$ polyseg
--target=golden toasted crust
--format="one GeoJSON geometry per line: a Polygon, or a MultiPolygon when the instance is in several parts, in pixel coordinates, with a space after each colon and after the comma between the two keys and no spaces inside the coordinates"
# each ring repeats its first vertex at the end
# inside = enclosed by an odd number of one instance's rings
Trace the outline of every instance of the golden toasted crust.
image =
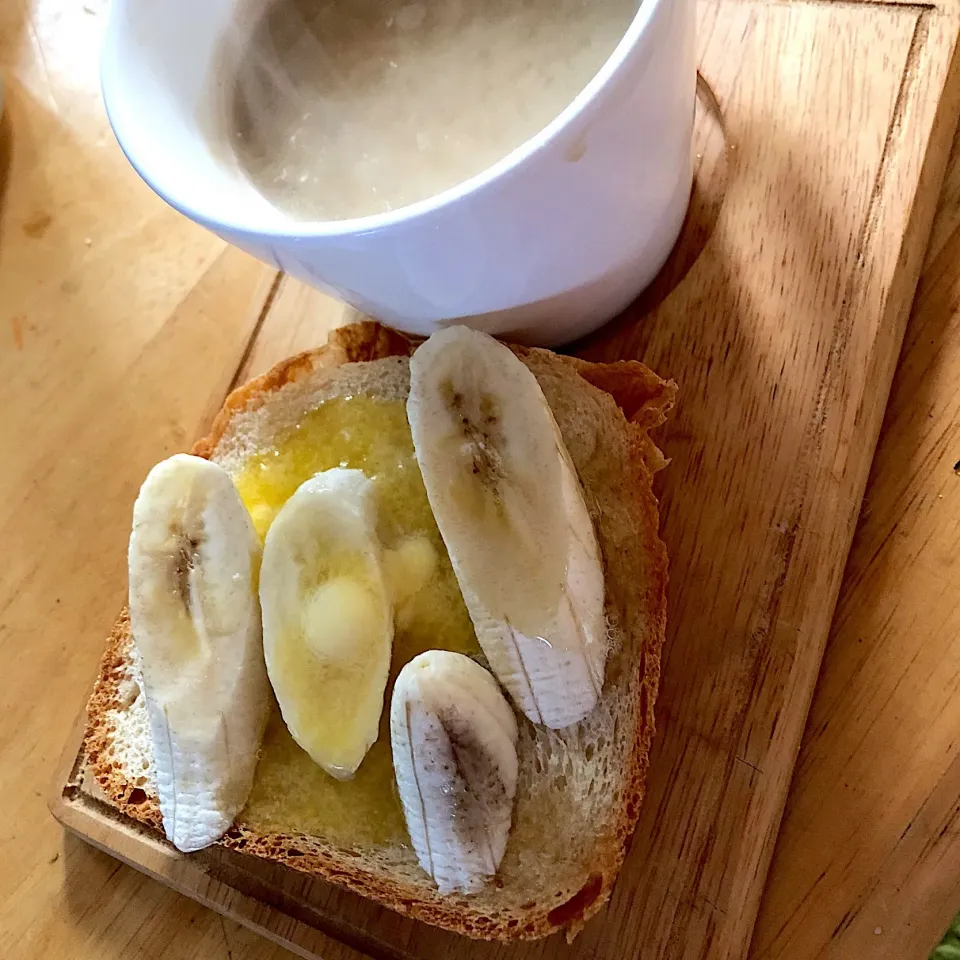
{"type": "MultiPolygon", "coordinates": [[[[512,348],[538,378],[562,427],[559,407],[588,397],[601,407],[605,430],[625,435],[626,458],[616,468],[615,494],[619,509],[628,513],[633,523],[622,533],[615,521],[601,522],[598,532],[606,563],[644,571],[642,591],[623,589],[613,598],[622,610],[638,604],[646,627],[634,646],[638,655],[626,668],[634,674],[627,688],[638,690],[630,765],[623,780],[619,810],[613,830],[600,840],[582,888],[560,903],[526,903],[522,912],[479,909],[469,897],[442,897],[434,890],[414,885],[402,874],[359,866],[319,838],[276,834],[259,836],[240,824],[221,841],[225,846],[277,861],[307,873],[328,879],[407,915],[465,935],[490,939],[535,939],[564,928],[571,938],[609,897],[642,801],[650,745],[654,731],[653,709],[657,691],[666,612],[667,557],[658,535],[658,508],[652,490],[653,473],[665,463],[647,431],[661,423],[675,400],[676,387],[637,362],[595,364],[533,348],[512,348]],[[638,527],[643,536],[630,535],[638,527]]],[[[158,801],[139,784],[127,782],[111,748],[117,730],[109,716],[128,696],[132,648],[128,617],[122,614],[108,642],[96,688],[88,706],[89,725],[85,744],[87,765],[104,794],[119,811],[154,829],[162,829],[158,801]]],[[[266,374],[230,393],[208,436],[193,447],[193,454],[211,457],[236,413],[264,405],[272,392],[321,371],[347,363],[411,355],[417,342],[369,321],[332,332],[329,344],[284,360],[266,374]]],[[[590,459],[572,451],[586,489],[590,490],[590,459]]]]}
{"type": "Polygon", "coordinates": [[[88,721],[83,748],[85,770],[94,776],[100,789],[120,812],[150,827],[163,831],[162,820],[157,797],[148,791],[146,775],[131,781],[124,773],[115,751],[115,742],[118,731],[113,718],[117,711],[130,703],[137,695],[136,682],[132,673],[132,640],[128,613],[124,608],[108,639],[93,692],[87,704],[88,721]]]}

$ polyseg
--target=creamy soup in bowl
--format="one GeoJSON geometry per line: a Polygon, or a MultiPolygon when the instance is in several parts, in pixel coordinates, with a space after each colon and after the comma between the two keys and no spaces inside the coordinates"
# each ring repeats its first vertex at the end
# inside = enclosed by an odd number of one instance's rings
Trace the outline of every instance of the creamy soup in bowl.
{"type": "Polygon", "coordinates": [[[585,335],[624,308],[658,272],[679,232],[690,196],[695,88],[694,0],[644,0],[632,9],[607,0],[609,21],[563,0],[537,8],[544,0],[525,0],[523,29],[505,0],[489,0],[489,13],[478,19],[480,6],[448,7],[454,0],[414,0],[388,7],[353,7],[354,0],[320,18],[312,0],[112,0],[101,63],[104,102],[119,144],[144,180],[175,208],[242,249],[394,327],[424,336],[455,320],[526,342],[554,345],[585,335]],[[485,56],[455,46],[476,31],[501,37],[485,56]],[[322,100],[317,83],[328,90],[320,124],[310,109],[322,100]],[[357,9],[380,26],[355,30],[357,9]],[[466,25],[444,33],[444,23],[458,11],[466,25]],[[333,56],[337,63],[318,73],[316,59],[333,56]],[[338,29],[343,41],[329,44],[338,29]]]}
{"type": "Polygon", "coordinates": [[[228,40],[236,47],[223,60],[232,65],[221,128],[238,163],[253,185],[276,206],[299,220],[338,220],[391,211],[440,193],[492,166],[553,121],[591,80],[619,43],[637,10],[637,0],[272,0],[263,4],[247,37],[228,40]]]}

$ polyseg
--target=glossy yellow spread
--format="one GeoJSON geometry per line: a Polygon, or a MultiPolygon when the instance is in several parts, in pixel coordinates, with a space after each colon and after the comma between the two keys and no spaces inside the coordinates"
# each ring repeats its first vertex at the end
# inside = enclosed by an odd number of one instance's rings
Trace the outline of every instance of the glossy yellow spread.
{"type": "Polygon", "coordinates": [[[480,650],[426,495],[414,451],[403,402],[360,396],[327,400],[278,440],[274,449],[251,460],[235,482],[262,540],[280,508],[304,481],[320,471],[339,466],[362,469],[375,483],[378,505],[378,537],[387,551],[397,550],[399,559],[387,573],[403,602],[397,605],[391,672],[379,737],[351,781],[338,781],[324,772],[293,740],[276,710],[270,721],[251,797],[239,821],[262,832],[304,833],[324,836],[342,845],[406,842],[407,836],[394,783],[388,723],[389,702],[394,679],[403,665],[422,651],[440,648],[472,654],[480,650]],[[437,560],[429,566],[425,584],[416,553],[404,556],[411,543],[422,546],[423,537],[433,546],[437,560]],[[411,595],[400,582],[409,570],[411,595]]]}

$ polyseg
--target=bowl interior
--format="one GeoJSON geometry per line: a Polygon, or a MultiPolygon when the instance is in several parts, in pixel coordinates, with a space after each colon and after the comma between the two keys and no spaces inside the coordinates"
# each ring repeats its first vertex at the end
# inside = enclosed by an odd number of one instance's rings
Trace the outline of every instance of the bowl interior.
{"type": "Polygon", "coordinates": [[[210,220],[210,211],[229,210],[232,219],[261,224],[268,230],[291,224],[289,218],[266,201],[241,173],[224,138],[220,136],[228,92],[225,79],[232,75],[229,59],[251,26],[238,19],[234,0],[165,0],[161,3],[119,0],[113,6],[102,55],[102,86],[107,112],[120,145],[143,179],[169,203],[195,219],[210,220]]]}

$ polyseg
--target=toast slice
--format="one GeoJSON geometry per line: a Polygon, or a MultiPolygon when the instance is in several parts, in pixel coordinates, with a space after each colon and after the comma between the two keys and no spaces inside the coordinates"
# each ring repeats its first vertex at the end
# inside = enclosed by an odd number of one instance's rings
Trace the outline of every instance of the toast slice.
{"type": "MultiPolygon", "coordinates": [[[[520,775],[512,831],[497,878],[481,894],[441,896],[418,864],[409,843],[343,843],[294,829],[264,829],[241,815],[221,844],[335,882],[401,913],[471,937],[502,940],[539,938],[563,929],[571,939],[608,899],[642,800],[651,741],[665,624],[667,557],[658,535],[658,506],[652,490],[652,477],[666,462],[647,432],[663,421],[677,390],[638,362],[595,364],[537,349],[515,347],[515,352],[536,376],[551,407],[580,478],[597,531],[606,573],[607,611],[613,637],[601,702],[581,724],[557,732],[532,725],[520,715],[520,775]]],[[[235,476],[252,455],[268,450],[277,437],[326,399],[360,393],[383,399],[405,399],[409,386],[409,357],[418,344],[370,321],[333,331],[328,345],[293,357],[230,394],[209,435],[195,445],[193,453],[217,461],[235,476]]],[[[86,767],[106,801],[117,811],[157,830],[163,829],[155,790],[148,723],[139,687],[135,650],[125,612],[110,636],[87,714],[86,767]]]]}

